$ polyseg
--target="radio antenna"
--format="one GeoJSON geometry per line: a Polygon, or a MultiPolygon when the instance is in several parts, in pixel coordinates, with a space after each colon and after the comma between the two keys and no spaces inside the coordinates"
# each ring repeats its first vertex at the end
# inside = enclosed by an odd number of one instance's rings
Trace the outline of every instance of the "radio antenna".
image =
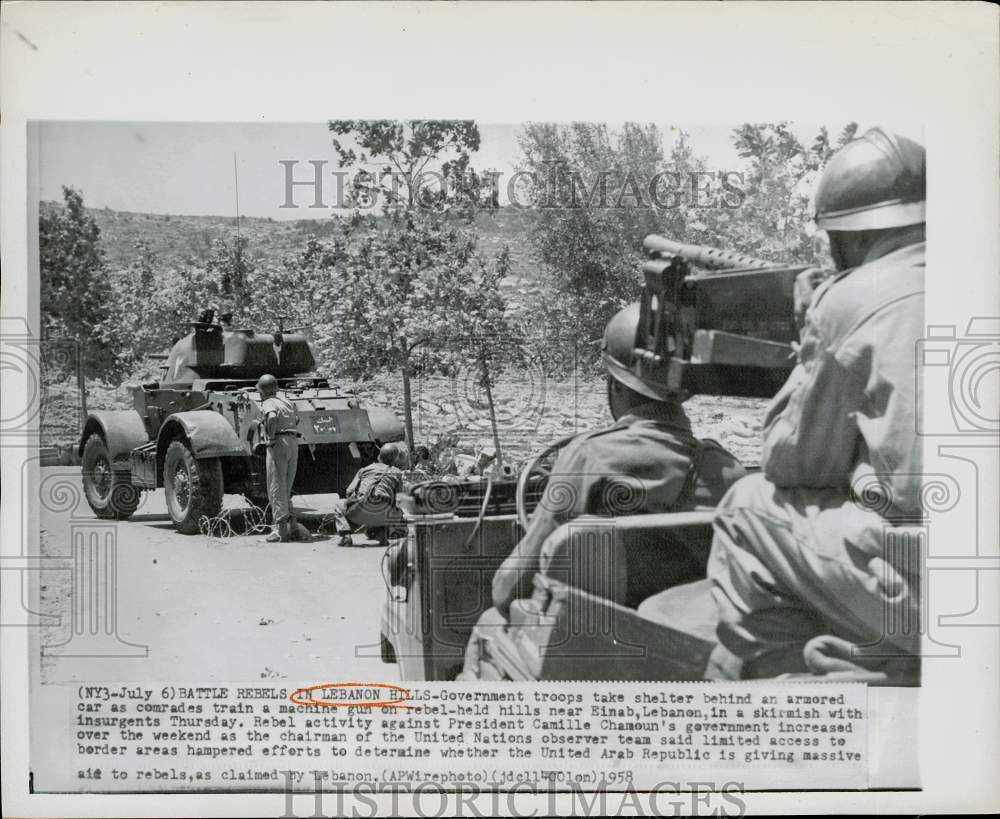
{"type": "Polygon", "coordinates": [[[236,230],[237,240],[240,236],[240,217],[239,200],[238,177],[237,155],[235,151],[233,154],[234,174],[235,199],[236,221],[236,230]]]}

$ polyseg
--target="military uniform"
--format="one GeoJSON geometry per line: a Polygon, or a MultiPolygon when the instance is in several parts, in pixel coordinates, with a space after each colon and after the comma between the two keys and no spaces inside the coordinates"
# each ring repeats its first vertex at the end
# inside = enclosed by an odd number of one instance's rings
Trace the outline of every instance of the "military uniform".
{"type": "Polygon", "coordinates": [[[395,467],[381,462],[375,462],[360,469],[347,489],[343,509],[345,517],[363,523],[362,517],[375,515],[378,519],[386,516],[393,507],[396,493],[402,478],[402,471],[395,467]]]}
{"type": "Polygon", "coordinates": [[[285,398],[277,395],[266,398],[261,404],[267,438],[266,475],[268,495],[275,524],[288,526],[291,521],[291,493],[297,469],[298,453],[298,414],[293,404],[285,398]]]}
{"type": "Polygon", "coordinates": [[[335,505],[335,516],[338,533],[342,536],[342,545],[348,542],[344,537],[350,535],[352,526],[364,526],[369,537],[384,543],[391,533],[391,527],[400,520],[399,514],[395,509],[396,494],[402,482],[403,473],[396,465],[403,460],[406,451],[397,443],[388,443],[381,447],[378,461],[363,467],[357,472],[346,490],[344,498],[338,500],[335,505]]]}
{"type": "Polygon", "coordinates": [[[720,617],[717,637],[742,663],[743,677],[807,670],[802,650],[810,638],[834,634],[854,645],[882,643],[882,651],[916,655],[920,637],[916,628],[919,557],[911,551],[885,552],[883,530],[920,519],[921,449],[915,426],[922,370],[915,356],[924,321],[924,257],[923,224],[888,234],[869,249],[861,265],[829,279],[816,290],[803,330],[798,366],[772,403],[765,422],[763,473],[738,482],[719,505],[709,566],[720,617]],[[885,622],[911,625],[885,634],[885,622]]]}
{"type": "Polygon", "coordinates": [[[494,576],[492,590],[493,604],[506,618],[511,601],[531,597],[533,575],[540,570],[543,542],[561,525],[584,514],[608,516],[680,511],[703,506],[711,509],[731,484],[745,473],[739,462],[716,442],[696,440],[681,404],[653,401],[634,407],[607,429],[579,436],[563,450],[556,462],[545,493],[523,538],[494,576]]]}

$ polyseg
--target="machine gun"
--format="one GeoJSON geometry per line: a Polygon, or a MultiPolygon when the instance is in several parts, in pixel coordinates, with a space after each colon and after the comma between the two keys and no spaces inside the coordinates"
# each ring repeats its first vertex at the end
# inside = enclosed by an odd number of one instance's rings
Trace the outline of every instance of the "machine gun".
{"type": "Polygon", "coordinates": [[[634,373],[683,395],[701,394],[758,397],[771,397],[778,391],[796,363],[792,343],[798,339],[793,300],[794,279],[808,266],[783,266],[742,254],[705,246],[680,244],[655,234],[643,240],[650,259],[643,264],[644,285],[633,362],[634,373]],[[691,266],[703,268],[698,273],[691,266]]]}

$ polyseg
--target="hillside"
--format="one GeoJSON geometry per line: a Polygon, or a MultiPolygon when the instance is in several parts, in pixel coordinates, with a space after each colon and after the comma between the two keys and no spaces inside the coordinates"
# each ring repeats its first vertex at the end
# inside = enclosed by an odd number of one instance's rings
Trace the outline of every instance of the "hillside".
{"type": "MultiPolygon", "coordinates": [[[[108,264],[111,269],[126,267],[135,260],[137,244],[144,241],[164,269],[203,265],[211,255],[216,239],[234,235],[237,221],[232,217],[147,214],[91,208],[87,212],[94,217],[100,229],[108,264]]],[[[494,213],[481,213],[474,224],[480,237],[478,250],[487,255],[495,255],[508,246],[513,274],[502,285],[506,296],[515,306],[533,294],[531,285],[541,273],[542,264],[533,254],[525,238],[531,212],[512,208],[504,208],[494,213]]],[[[241,217],[240,234],[248,238],[250,253],[264,262],[279,263],[288,256],[300,253],[308,238],[329,239],[335,235],[336,223],[333,218],[282,222],[267,218],[241,217]]],[[[43,202],[43,208],[56,206],[51,202],[43,202]]]]}
{"type": "MultiPolygon", "coordinates": [[[[227,217],[142,214],[90,208],[100,228],[109,268],[126,267],[135,259],[137,242],[144,242],[156,256],[158,269],[167,270],[187,265],[200,266],[210,257],[215,241],[235,231],[235,219],[227,217]]],[[[536,392],[527,424],[520,421],[504,432],[503,444],[516,459],[564,435],[608,424],[603,378],[587,379],[578,383],[551,381],[531,386],[536,392]]],[[[461,398],[462,387],[444,377],[429,377],[415,385],[415,419],[418,441],[431,444],[448,434],[457,434],[466,449],[489,443],[491,437],[484,409],[472,410],[461,398]]],[[[546,271],[525,240],[532,212],[507,208],[478,216],[479,251],[491,255],[508,246],[513,274],[502,284],[508,303],[515,310],[534,296],[536,283],[546,271]]],[[[717,438],[747,463],[759,459],[759,432],[764,402],[744,399],[697,397],[687,404],[697,434],[717,438]]],[[[300,251],[308,238],[332,238],[336,225],[333,219],[278,222],[270,219],[242,218],[240,232],[249,238],[251,253],[263,261],[276,262],[300,251]]],[[[74,381],[46,384],[42,426],[42,446],[56,446],[67,456],[79,432],[79,395],[74,381]]],[[[401,412],[402,396],[398,377],[387,373],[363,383],[350,385],[365,401],[401,412]]],[[[88,383],[89,408],[122,409],[131,406],[131,397],[125,385],[88,383]]],[[[527,383],[512,381],[495,384],[499,415],[517,419],[527,383]]]]}

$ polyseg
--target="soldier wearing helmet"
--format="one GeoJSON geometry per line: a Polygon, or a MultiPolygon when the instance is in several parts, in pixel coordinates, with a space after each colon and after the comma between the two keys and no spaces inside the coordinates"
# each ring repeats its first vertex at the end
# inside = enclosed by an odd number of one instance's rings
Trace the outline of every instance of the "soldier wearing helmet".
{"type": "MultiPolygon", "coordinates": [[[[883,529],[921,518],[921,449],[915,426],[920,366],[914,351],[924,328],[925,153],[919,144],[876,128],[839,150],[824,170],[815,197],[817,225],[828,233],[836,273],[817,288],[806,311],[797,367],[771,404],[766,419],[761,473],[738,482],[719,506],[709,569],[719,610],[720,675],[750,677],[821,670],[826,662],[815,647],[839,646],[841,655],[851,655],[853,646],[882,642],[884,655],[916,656],[919,640],[915,563],[883,552],[883,529]],[[883,634],[885,622],[906,623],[897,633],[883,634]]],[[[835,660],[850,665],[857,657],[835,660]]]]}
{"type": "Polygon", "coordinates": [[[386,443],[380,447],[377,461],[360,469],[346,489],[345,498],[338,502],[335,509],[337,528],[341,538],[340,544],[344,545],[353,525],[365,527],[369,536],[381,541],[387,540],[389,525],[393,516],[395,497],[402,479],[402,469],[408,465],[408,454],[405,445],[398,443],[386,443]]]}
{"type": "Polygon", "coordinates": [[[308,530],[295,520],[291,504],[291,493],[298,464],[298,414],[293,404],[286,398],[278,394],[278,383],[273,375],[265,374],[260,377],[257,383],[257,389],[262,402],[262,436],[266,446],[266,475],[268,495],[276,530],[267,536],[266,542],[286,542],[292,540],[311,540],[308,530]]]}
{"type": "Polygon", "coordinates": [[[584,514],[608,516],[689,510],[698,506],[713,507],[736,479],[746,474],[737,459],[715,442],[695,438],[679,396],[634,374],[632,364],[639,321],[638,302],[618,312],[607,325],[603,341],[603,357],[607,373],[608,406],[615,422],[608,428],[580,435],[564,448],[555,462],[546,492],[525,535],[494,576],[492,592],[494,606],[506,618],[511,601],[531,597],[533,577],[541,568],[542,543],[562,524],[584,514]]]}

